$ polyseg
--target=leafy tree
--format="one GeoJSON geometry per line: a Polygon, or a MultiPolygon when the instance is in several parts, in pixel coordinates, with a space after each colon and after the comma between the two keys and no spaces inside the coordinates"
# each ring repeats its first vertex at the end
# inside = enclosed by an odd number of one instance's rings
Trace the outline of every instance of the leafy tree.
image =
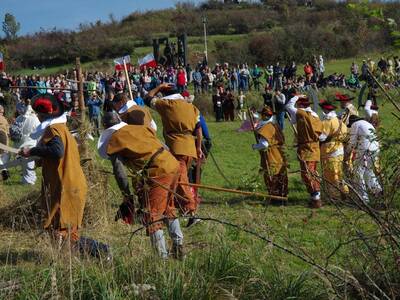
{"type": "Polygon", "coordinates": [[[20,29],[20,23],[16,20],[15,16],[9,13],[6,13],[4,17],[3,26],[3,32],[5,33],[6,37],[6,39],[14,39],[17,37],[17,33],[20,29]]]}

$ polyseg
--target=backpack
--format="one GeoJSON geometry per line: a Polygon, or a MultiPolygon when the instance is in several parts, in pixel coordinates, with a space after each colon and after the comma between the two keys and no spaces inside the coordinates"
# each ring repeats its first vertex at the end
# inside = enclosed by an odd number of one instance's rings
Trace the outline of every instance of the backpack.
{"type": "Polygon", "coordinates": [[[17,120],[10,126],[10,137],[12,141],[17,142],[21,141],[23,134],[23,128],[26,118],[24,117],[17,120]]]}

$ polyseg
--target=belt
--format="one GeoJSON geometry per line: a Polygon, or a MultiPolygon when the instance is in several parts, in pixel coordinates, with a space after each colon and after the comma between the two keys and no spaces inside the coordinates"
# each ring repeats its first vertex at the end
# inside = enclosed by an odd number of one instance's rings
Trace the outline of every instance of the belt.
{"type": "Polygon", "coordinates": [[[159,155],[165,150],[164,147],[162,147],[158,149],[150,158],[143,168],[143,170],[148,170],[148,169],[152,164],[158,155],[159,155]]]}

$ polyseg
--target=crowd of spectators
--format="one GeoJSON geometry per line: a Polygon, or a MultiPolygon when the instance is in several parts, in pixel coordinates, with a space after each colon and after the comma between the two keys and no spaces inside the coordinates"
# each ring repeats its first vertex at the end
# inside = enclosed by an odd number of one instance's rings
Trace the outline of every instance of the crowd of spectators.
{"type": "MultiPolygon", "coordinates": [[[[246,118],[244,103],[246,92],[255,91],[261,94],[265,104],[274,103],[275,109],[279,110],[288,97],[288,91],[293,87],[303,93],[313,86],[320,88],[330,86],[355,89],[360,87],[360,80],[364,80],[367,76],[367,68],[383,81],[393,85],[399,85],[400,79],[400,60],[397,56],[386,59],[382,57],[376,64],[372,59],[364,60],[360,68],[354,61],[349,68],[349,75],[333,73],[326,76],[324,58],[320,55],[313,57],[300,69],[294,61],[283,64],[277,62],[273,65],[260,66],[256,64],[251,66],[247,64],[215,64],[213,67],[199,63],[193,68],[189,65],[174,68],[159,66],[155,68],[141,68],[132,66],[129,71],[130,84],[134,100],[139,105],[143,105],[142,97],[150,90],[162,83],[173,83],[180,92],[186,89],[193,89],[195,95],[211,93],[217,121],[228,120],[233,120],[236,114],[241,120],[246,118]]],[[[26,75],[7,76],[4,72],[0,74],[0,104],[3,104],[1,91],[8,91],[18,107],[23,101],[41,93],[52,93],[70,107],[73,115],[78,106],[77,95],[78,88],[76,70],[52,76],[26,75]]],[[[84,97],[89,113],[89,117],[98,129],[101,110],[113,99],[114,95],[122,91],[127,91],[128,85],[124,73],[116,71],[112,74],[99,72],[88,72],[83,74],[84,80],[84,97]]],[[[278,122],[283,122],[278,116],[278,122]]]]}

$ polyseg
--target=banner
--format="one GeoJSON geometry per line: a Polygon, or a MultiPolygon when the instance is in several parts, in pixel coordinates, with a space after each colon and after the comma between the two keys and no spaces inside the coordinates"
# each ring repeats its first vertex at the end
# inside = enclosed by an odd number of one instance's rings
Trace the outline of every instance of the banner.
{"type": "Polygon", "coordinates": [[[124,66],[123,62],[124,60],[128,71],[130,70],[131,64],[131,60],[129,55],[127,55],[122,57],[121,57],[114,60],[115,66],[115,70],[118,71],[122,71],[124,70],[124,66]]]}
{"type": "Polygon", "coordinates": [[[157,64],[153,54],[151,53],[138,60],[138,63],[141,69],[145,67],[149,68],[153,68],[157,67],[157,64]]]}

